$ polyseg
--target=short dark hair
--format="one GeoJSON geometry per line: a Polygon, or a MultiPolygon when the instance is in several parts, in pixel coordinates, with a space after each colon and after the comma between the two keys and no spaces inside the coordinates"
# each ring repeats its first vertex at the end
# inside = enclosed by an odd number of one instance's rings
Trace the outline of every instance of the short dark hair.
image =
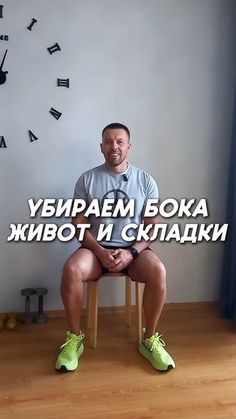
{"type": "Polygon", "coordinates": [[[104,127],[102,133],[102,138],[104,133],[107,129],[121,129],[125,130],[128,135],[128,136],[130,140],[130,132],[128,128],[128,127],[123,124],[116,122],[115,123],[111,123],[104,127]]]}

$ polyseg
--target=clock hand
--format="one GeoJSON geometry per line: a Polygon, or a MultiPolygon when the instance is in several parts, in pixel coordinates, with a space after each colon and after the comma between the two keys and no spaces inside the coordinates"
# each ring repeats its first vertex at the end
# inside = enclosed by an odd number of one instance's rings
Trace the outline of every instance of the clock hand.
{"type": "Polygon", "coordinates": [[[5,60],[6,56],[8,50],[6,50],[4,56],[0,67],[0,71],[1,71],[5,60]]]}
{"type": "Polygon", "coordinates": [[[1,63],[0,70],[0,85],[4,84],[6,81],[6,74],[8,74],[8,71],[3,71],[2,69],[6,56],[8,50],[6,50],[3,58],[1,63]]]}

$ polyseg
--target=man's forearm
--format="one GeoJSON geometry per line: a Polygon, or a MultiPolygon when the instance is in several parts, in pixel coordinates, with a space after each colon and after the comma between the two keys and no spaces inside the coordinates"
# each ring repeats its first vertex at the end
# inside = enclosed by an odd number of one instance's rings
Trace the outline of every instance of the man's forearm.
{"type": "Polygon", "coordinates": [[[84,238],[82,242],[82,246],[90,250],[98,257],[102,249],[102,246],[98,244],[98,243],[93,235],[90,231],[86,230],[84,236],[84,238]]]}
{"type": "MultiPolygon", "coordinates": [[[[136,241],[132,246],[136,248],[139,253],[144,250],[150,246],[151,242],[150,240],[147,241],[143,239],[144,240],[138,241],[136,241]]],[[[143,220],[145,225],[152,224],[152,227],[149,232],[149,237],[151,237],[154,230],[155,225],[159,223],[160,219],[158,215],[157,217],[149,218],[145,218],[147,219],[143,220]]]]}
{"type": "Polygon", "coordinates": [[[149,247],[150,243],[151,243],[149,239],[149,241],[145,241],[144,239],[140,241],[136,241],[132,246],[133,247],[135,247],[139,253],[149,247]]]}
{"type": "MultiPolygon", "coordinates": [[[[102,249],[102,246],[99,245],[96,240],[92,233],[86,229],[85,231],[84,238],[82,242],[82,247],[84,247],[90,250],[98,257],[102,249]]],[[[81,214],[75,218],[72,218],[72,225],[73,223],[76,227],[79,224],[85,224],[87,221],[83,214],[81,214]]],[[[77,234],[76,235],[77,240],[79,235],[79,230],[77,234]]]]}

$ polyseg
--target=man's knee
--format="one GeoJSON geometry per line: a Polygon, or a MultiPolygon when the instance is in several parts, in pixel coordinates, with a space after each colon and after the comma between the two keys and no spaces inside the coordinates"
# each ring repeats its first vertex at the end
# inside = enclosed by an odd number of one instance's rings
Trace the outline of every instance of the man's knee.
{"type": "Polygon", "coordinates": [[[166,270],[164,264],[159,260],[155,261],[154,260],[150,267],[150,272],[149,279],[152,284],[155,285],[159,292],[164,293],[166,290],[166,270]]]}
{"type": "Polygon", "coordinates": [[[83,281],[86,279],[85,276],[85,272],[84,272],[82,264],[80,264],[73,259],[75,258],[68,258],[63,267],[63,280],[70,283],[81,281],[83,281]]]}

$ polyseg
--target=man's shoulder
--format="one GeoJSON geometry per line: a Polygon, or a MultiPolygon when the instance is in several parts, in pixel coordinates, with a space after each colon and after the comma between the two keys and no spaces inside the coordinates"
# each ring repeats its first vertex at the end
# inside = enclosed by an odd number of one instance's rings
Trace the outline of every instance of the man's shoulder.
{"type": "Polygon", "coordinates": [[[146,179],[154,179],[152,175],[145,170],[139,167],[132,165],[130,165],[131,170],[133,174],[137,174],[137,175],[146,179]]]}
{"type": "Polygon", "coordinates": [[[82,177],[86,178],[92,176],[96,175],[95,176],[103,172],[104,170],[104,164],[97,166],[87,170],[87,171],[84,172],[79,176],[82,177]]]}

